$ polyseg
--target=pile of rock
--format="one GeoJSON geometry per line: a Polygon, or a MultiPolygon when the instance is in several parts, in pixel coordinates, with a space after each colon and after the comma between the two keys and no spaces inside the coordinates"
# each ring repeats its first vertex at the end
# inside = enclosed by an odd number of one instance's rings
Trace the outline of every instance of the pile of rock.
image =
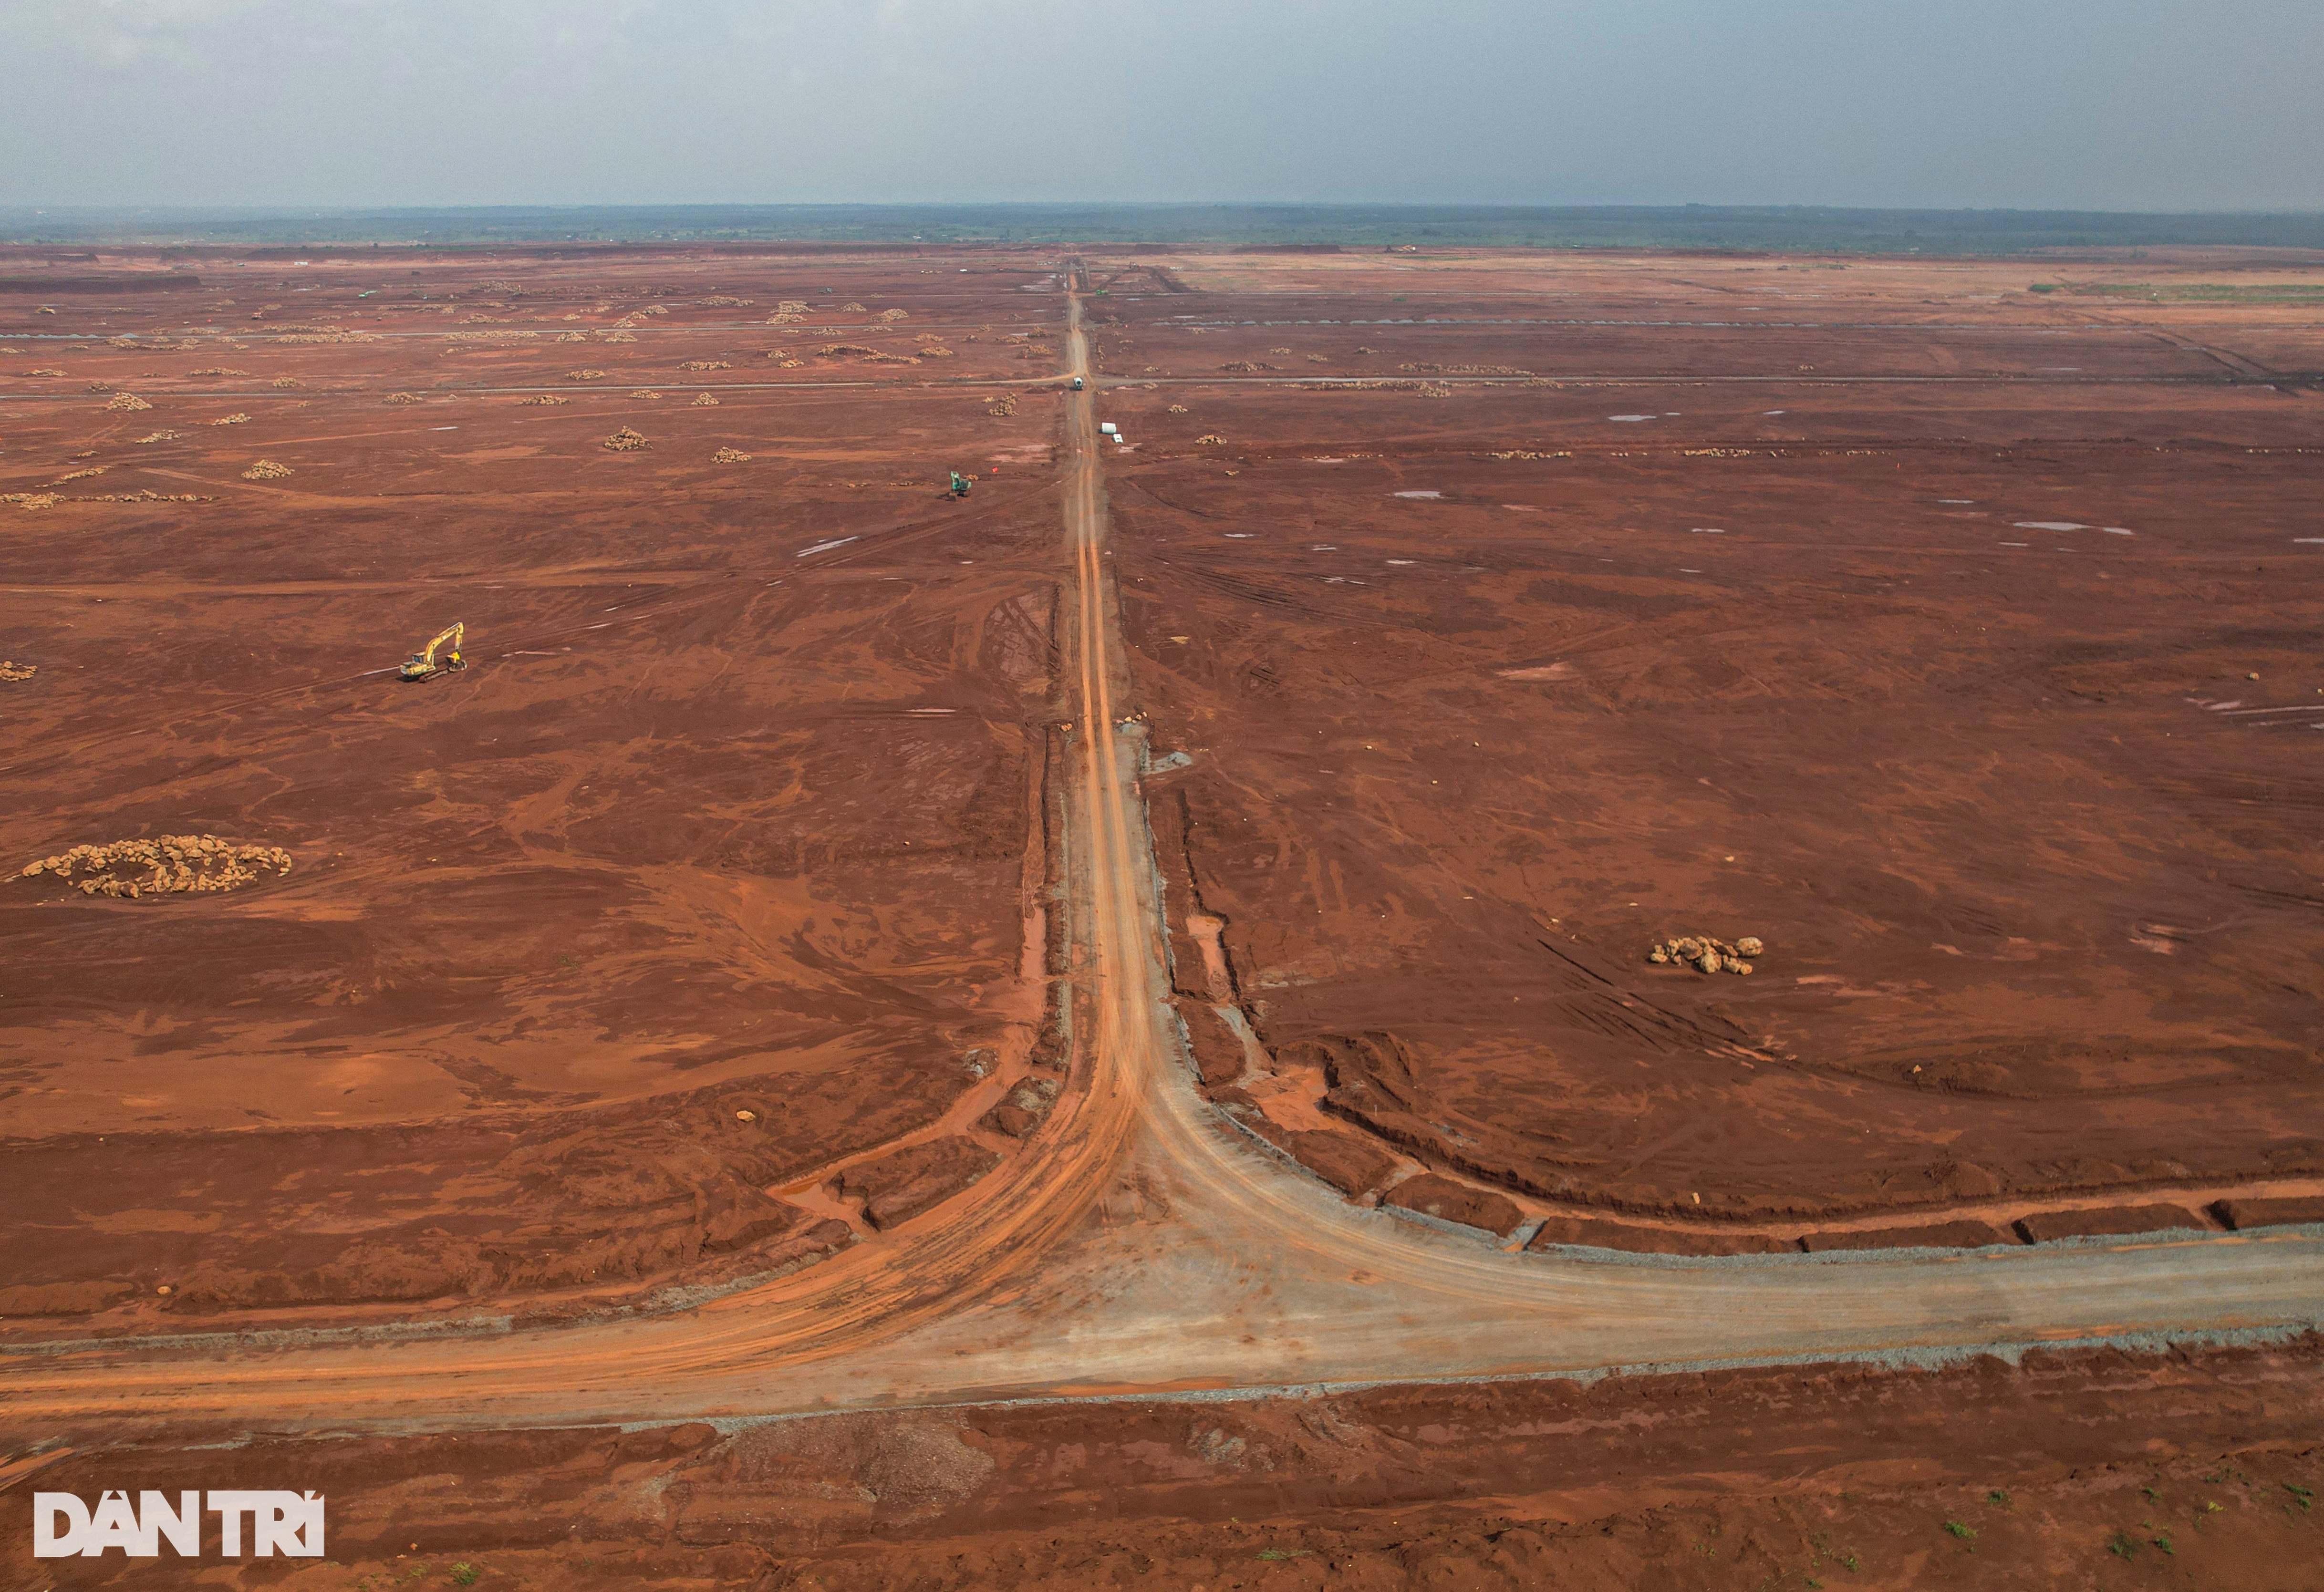
{"type": "Polygon", "coordinates": [[[559,406],[567,404],[570,400],[560,396],[543,394],[518,400],[518,406],[559,406]]]}
{"type": "Polygon", "coordinates": [[[1748,976],[1753,971],[1751,960],[1765,953],[1765,943],[1757,936],[1745,935],[1732,943],[1709,936],[1681,936],[1655,944],[1646,956],[1649,963],[1687,965],[1705,974],[1723,972],[1748,976]]]}
{"type": "Polygon", "coordinates": [[[258,481],[276,480],[285,478],[293,474],[292,467],[271,460],[262,459],[241,474],[244,480],[258,481]]]}
{"type": "Polygon", "coordinates": [[[279,876],[290,872],[294,859],[281,847],[234,843],[208,834],[161,836],[151,840],[125,840],[100,846],[81,845],[26,865],[17,877],[29,879],[51,872],[86,895],[134,899],[151,895],[223,892],[257,880],[262,868],[272,867],[279,876]],[[124,878],[116,870],[125,863],[137,877],[124,878]]]}
{"type": "Polygon", "coordinates": [[[406,405],[420,403],[422,400],[419,394],[405,391],[389,394],[383,401],[392,405],[406,405]]]}
{"type": "Polygon", "coordinates": [[[105,407],[109,411],[137,411],[150,410],[152,406],[146,400],[126,392],[122,392],[111,399],[105,407]]]}
{"type": "Polygon", "coordinates": [[[729,446],[722,446],[713,456],[713,462],[721,465],[733,465],[751,462],[752,455],[729,446]]]}
{"type": "Polygon", "coordinates": [[[630,428],[624,427],[605,439],[602,446],[611,451],[635,451],[649,448],[650,444],[645,436],[630,428]]]}
{"type": "Polygon", "coordinates": [[[609,373],[602,370],[594,368],[581,368],[568,371],[564,373],[566,380],[578,382],[590,382],[604,379],[609,373]]]}
{"type": "Polygon", "coordinates": [[[1018,406],[1014,395],[1005,395],[987,400],[988,413],[994,417],[1005,418],[1016,414],[1018,406]]]}
{"type": "Polygon", "coordinates": [[[693,402],[694,407],[715,407],[720,405],[720,400],[709,392],[702,392],[693,402]]]}
{"type": "Polygon", "coordinates": [[[681,363],[678,368],[682,370],[697,372],[727,369],[731,368],[730,363],[723,360],[689,360],[681,363]]]}
{"type": "Polygon", "coordinates": [[[32,678],[37,671],[37,666],[27,664],[20,664],[8,660],[0,660],[0,682],[19,682],[32,678]]]}

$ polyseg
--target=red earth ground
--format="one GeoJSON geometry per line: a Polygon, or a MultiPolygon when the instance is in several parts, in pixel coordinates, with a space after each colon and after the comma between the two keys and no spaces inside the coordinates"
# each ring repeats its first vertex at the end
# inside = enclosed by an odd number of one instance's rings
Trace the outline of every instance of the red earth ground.
{"type": "MultiPolygon", "coordinates": [[[[1095,253],[1097,354],[1106,391],[1114,575],[1157,765],[1147,790],[1194,1057],[1220,1104],[1351,1194],[1531,1240],[1706,1250],[2024,1237],[2314,1219],[2320,1189],[2315,850],[2317,333],[2300,305],[2024,290],[2123,282],[2123,263],[1217,255],[1111,262],[1095,253]],[[1748,978],[1648,964],[1648,946],[1680,933],[1766,940],[1748,978]]],[[[67,278],[164,275],[156,257],[5,262],[0,512],[11,542],[0,653],[39,672],[4,685],[6,870],[80,843],[191,832],[288,848],[295,870],[226,895],[89,900],[46,878],[0,881],[11,1206],[0,1313],[11,1336],[512,1308],[552,1313],[770,1275],[904,1225],[1008,1155],[1056,1092],[1055,862],[1057,257],[939,252],[175,259],[198,285],[107,292],[67,278]],[[468,623],[468,671],[410,687],[382,673],[451,618],[468,623]]],[[[505,1585],[1145,1583],[1544,1585],[2163,1585],[2300,1586],[2314,1475],[2313,1346],[2156,1361],[2066,1358],[1941,1374],[1795,1372],[1369,1394],[1350,1400],[976,1412],[856,1416],[788,1428],[386,1440],[300,1450],[333,1473],[346,1584],[441,1580],[474,1554],[505,1585]],[[1714,1434],[1674,1457],[1639,1439],[1674,1400],[1714,1434]],[[1094,1502],[1144,1532],[1049,1523],[1094,1502]],[[467,1523],[398,1550],[411,1519],[467,1523]]],[[[2139,262],[2138,282],[2313,283],[2316,267],[2220,257],[2139,262]]],[[[193,1459],[144,1449],[133,1486],[193,1459]]]]}

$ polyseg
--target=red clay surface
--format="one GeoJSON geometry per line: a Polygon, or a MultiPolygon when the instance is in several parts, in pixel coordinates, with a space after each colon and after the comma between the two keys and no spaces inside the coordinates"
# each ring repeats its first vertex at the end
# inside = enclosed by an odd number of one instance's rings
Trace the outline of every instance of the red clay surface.
{"type": "MultiPolygon", "coordinates": [[[[2125,1191],[2272,1182],[2310,1193],[2324,1161],[2316,814],[2324,690],[2309,633],[2324,589],[2315,505],[2324,447],[2323,345],[2310,308],[2028,293],[2031,280],[2123,281],[2122,263],[1344,257],[1175,261],[1176,294],[1134,271],[1095,309],[1104,369],[1131,382],[1103,406],[1131,442],[1109,461],[1126,622],[1157,753],[1183,752],[1149,796],[1176,910],[1222,921],[1231,989],[1204,976],[1187,933],[1173,940],[1182,990],[1240,1007],[1295,1088],[1268,1107],[1289,1128],[1308,1102],[1420,1164],[1545,1201],[1801,1233],[1824,1221],[1950,1209],[2006,1230],[2020,1202],[2136,1203],[2125,1191]],[[1748,978],[1647,964],[1655,943],[1683,933],[1766,941],[1748,978]],[[1358,375],[1388,383],[1353,391],[1296,384],[1304,375],[1358,375]]],[[[2140,262],[2141,281],[2320,279],[2216,257],[2140,262]]],[[[1263,1092],[1222,1043],[1195,1035],[1206,1081],[1263,1092]]]]}
{"type": "MultiPolygon", "coordinates": [[[[1222,1113],[1359,1201],[1494,1235],[1479,1253],[1617,1311],[1550,1251],[1570,1244],[1720,1254],[2001,1242],[2307,1219],[2319,1191],[2310,629],[2317,398],[2264,365],[2312,345],[2290,311],[2056,302],[2013,290],[2025,266],[1487,258],[1201,259],[1096,275],[1108,390],[1110,541],[1087,469],[1068,474],[1076,612],[1059,604],[1056,261],[940,251],[846,259],[674,253],[362,264],[198,260],[206,283],[8,313],[27,374],[0,388],[12,583],[0,589],[13,738],[0,808],[24,859],[137,834],[198,832],[290,849],[299,868],[224,896],[92,902],[48,879],[0,881],[10,1055],[7,1332],[351,1321],[486,1301],[544,1322],[758,1280],[718,1321],[662,1316],[663,1375],[782,1379],[831,1345],[957,1321],[953,1289],[1058,1317],[1139,1279],[1043,1265],[1101,1234],[1126,1256],[1175,1196],[1123,1166],[1148,1090],[1137,801],[1084,717],[1150,720],[1149,813],[1191,1060],[1222,1113]],[[1073,980],[1117,1060],[1066,1087],[1057,787],[1071,781],[1100,851],[1073,980]],[[1646,948],[1679,933],[1766,940],[1749,979],[1647,966],[1646,948]],[[382,673],[451,617],[469,623],[467,672],[411,687],[382,673]],[[1136,657],[1120,681],[1089,647],[1115,588],[1136,657]],[[1285,380],[1317,370],[1386,383],[1320,394],[1285,380]],[[985,476],[964,504],[937,491],[949,466],[985,476]]],[[[330,1584],[733,1585],[1350,1585],[2125,1584],[2292,1585],[2313,1559],[2315,1344],[2160,1358],[2071,1355],[1931,1375],[1789,1369],[1204,1403],[1049,1403],[709,1425],[300,1443],[300,1478],[335,1498],[330,1584]]],[[[105,1446],[168,1411],[173,1362],[129,1344],[43,1358],[18,1390],[74,1422],[12,1424],[0,1489],[285,1481],[285,1450],[105,1446]]],[[[214,1425],[443,1419],[367,1339],[330,1408],[331,1367],[206,1351],[214,1425]]],[[[538,1330],[437,1356],[477,1402],[656,1375],[538,1330]]],[[[2169,1286],[2169,1245],[2130,1256],[2142,1301],[2169,1286]]]]}
{"type": "MultiPolygon", "coordinates": [[[[769,1192],[966,1109],[971,1122],[1023,1073],[1041,1014],[1042,806],[1056,527],[1047,479],[1056,402],[988,380],[1051,373],[1063,299],[1038,262],[746,261],[646,254],[586,262],[198,259],[200,287],[130,294],[13,293],[0,300],[0,490],[9,552],[0,651],[39,672],[1,690],[0,860],[5,870],[75,843],[194,830],[287,847],[297,870],[223,897],[91,901],[50,879],[0,881],[11,1198],[0,1316],[431,1300],[760,1274],[828,1251],[831,1213],[769,1192]],[[417,686],[383,674],[451,619],[466,622],[468,670],[417,686]],[[983,477],[965,502],[942,494],[949,466],[983,477]],[[764,325],[786,298],[814,307],[804,324],[764,325]],[[650,439],[641,452],[600,446],[623,426],[650,439]],[[198,502],[103,502],[150,491],[198,502]],[[261,458],[292,473],[245,481],[261,458]]],[[[9,274],[65,270],[20,250],[9,274]]],[[[147,257],[96,267],[153,274],[147,257]]]]}
{"type": "MultiPolygon", "coordinates": [[[[790,1422],[256,1443],[194,1453],[90,1448],[12,1467],[8,1491],[300,1486],[327,1495],[329,1561],[298,1561],[294,1582],[331,1591],[455,1585],[461,1565],[485,1588],[1036,1588],[1598,1587],[1679,1592],[1749,1587],[2230,1587],[2305,1592],[2324,1553],[2319,1349],[2313,1338],[2285,1349],[2183,1357],[2034,1353],[2016,1368],[1990,1359],[1937,1373],[1755,1371],[1711,1376],[1393,1389],[1293,1400],[1056,1404],[859,1413],[790,1422]]],[[[44,1562],[42,1586],[183,1585],[175,1561],[128,1566],[116,1556],[44,1562]]],[[[212,1520],[204,1586],[275,1586],[290,1563],[219,1564],[212,1520]]],[[[0,1510],[0,1555],[30,1567],[28,1510],[0,1510]]]]}

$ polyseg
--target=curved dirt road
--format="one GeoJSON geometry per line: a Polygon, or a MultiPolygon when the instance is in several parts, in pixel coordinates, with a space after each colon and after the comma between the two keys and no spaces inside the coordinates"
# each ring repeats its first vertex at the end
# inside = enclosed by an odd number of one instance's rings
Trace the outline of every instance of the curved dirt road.
{"type": "MultiPolygon", "coordinates": [[[[1097,1018],[1071,1090],[1028,1151],[896,1237],[683,1314],[516,1333],[221,1344],[55,1346],[0,1359],[0,1422],[28,1439],[129,1431],[407,1429],[770,1414],[852,1404],[1583,1372],[1608,1367],[1933,1349],[2304,1325],[2324,1311],[2324,1240],[2309,1232],[1931,1256],[1664,1263],[1509,1256],[1475,1239],[1347,1204],[1223,1125],[1172,1063],[1178,1041],[1162,974],[1156,883],[1137,776],[1141,732],[1116,720],[1129,700],[1106,570],[1106,525],[1093,393],[1069,397],[1063,507],[1075,567],[1076,775],[1067,845],[1097,1018]]],[[[1068,336],[1071,371],[1088,368],[1076,297],[1068,336]]]]}

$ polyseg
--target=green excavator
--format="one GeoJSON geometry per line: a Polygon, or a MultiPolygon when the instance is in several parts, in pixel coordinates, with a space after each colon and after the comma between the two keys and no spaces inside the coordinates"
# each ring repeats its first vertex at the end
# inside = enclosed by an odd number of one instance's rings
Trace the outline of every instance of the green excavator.
{"type": "Polygon", "coordinates": [[[949,495],[957,498],[964,498],[969,495],[975,478],[964,475],[956,470],[950,473],[949,495]]]}

